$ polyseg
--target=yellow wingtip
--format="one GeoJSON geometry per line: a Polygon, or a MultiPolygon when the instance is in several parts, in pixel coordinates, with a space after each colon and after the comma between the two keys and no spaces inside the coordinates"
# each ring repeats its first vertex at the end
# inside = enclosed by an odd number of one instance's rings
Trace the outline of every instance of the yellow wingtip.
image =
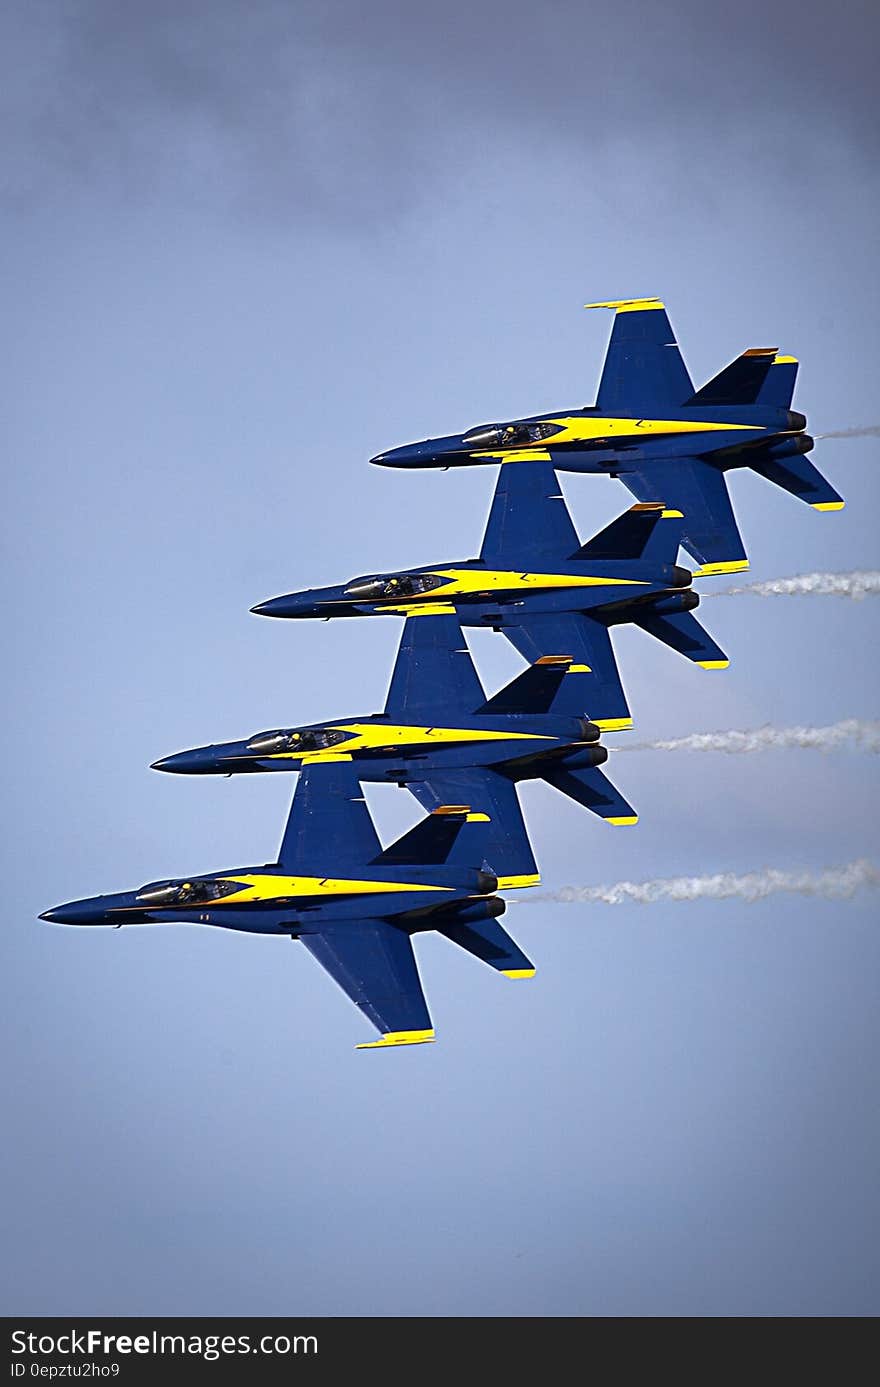
{"type": "Polygon", "coordinates": [[[528,969],[501,970],[504,976],[511,979],[526,979],[535,977],[536,969],[531,968],[528,969]]]}
{"type": "Polygon", "coordinates": [[[614,826],[628,826],[637,824],[639,815],[631,815],[630,816],[608,817],[605,822],[614,826]]]}
{"type": "Polygon", "coordinates": [[[727,658],[723,660],[716,660],[700,661],[694,662],[700,667],[707,670],[717,670],[729,668],[730,662],[727,658]]]}
{"type": "Polygon", "coordinates": [[[604,308],[611,309],[621,312],[664,309],[665,305],[659,298],[649,298],[603,301],[585,304],[584,309],[604,308]]]}
{"type": "Polygon", "coordinates": [[[812,503],[812,508],[822,512],[843,510],[846,502],[842,501],[819,503],[812,503]]]}
{"type": "Polygon", "coordinates": [[[747,560],[727,561],[704,564],[694,570],[693,577],[700,577],[722,575],[743,572],[749,568],[749,561],[747,560]]]}
{"type": "Polygon", "coordinates": [[[429,1030],[403,1031],[386,1033],[378,1040],[357,1044],[356,1049],[383,1048],[394,1046],[427,1043],[432,1043],[435,1039],[434,1029],[429,1030]]]}

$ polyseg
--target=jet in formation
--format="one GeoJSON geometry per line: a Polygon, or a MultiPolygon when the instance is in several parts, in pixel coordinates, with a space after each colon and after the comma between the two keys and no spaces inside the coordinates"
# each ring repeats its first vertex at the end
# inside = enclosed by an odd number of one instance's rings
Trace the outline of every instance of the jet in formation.
{"type": "Polygon", "coordinates": [[[582,716],[555,710],[574,664],[571,656],[546,656],[535,662],[488,700],[454,613],[406,619],[383,713],[261,732],[246,740],[217,744],[177,753],[154,763],[154,769],[192,775],[288,772],[341,763],[353,763],[360,781],[405,785],[424,808],[433,811],[450,804],[467,804],[485,825],[484,855],[503,890],[538,885],[539,875],[516,788],[520,782],[541,779],[614,826],[636,824],[637,814],[599,768],[609,755],[599,743],[600,729],[582,716]]]}
{"type": "Polygon", "coordinates": [[[496,893],[496,875],[477,865],[484,856],[485,823],[466,806],[440,806],[389,847],[383,849],[361,792],[354,763],[339,762],[326,766],[304,767],[276,862],[154,882],[136,890],[75,901],[46,912],[40,918],[53,923],[90,926],[152,925],[173,922],[209,925],[257,934],[298,938],[378,1031],[380,1037],[358,1048],[374,1048],[434,1041],[434,1033],[413,950],[413,938],[422,931],[436,931],[510,979],[531,978],[536,969],[499,922],[506,903],[496,893]]]}
{"type": "Polygon", "coordinates": [[[437,931],[510,979],[533,977],[534,965],[498,922],[506,907],[497,890],[537,884],[539,875],[516,788],[525,780],[542,780],[613,825],[636,823],[636,813],[600,768],[608,759],[599,737],[633,725],[610,634],[618,625],[633,624],[706,670],[725,669],[728,658],[697,620],[693,573],[676,562],[681,545],[697,560],[699,576],[743,570],[748,563],[727,490],[726,472],[746,466],[821,510],[839,509],[844,503],[805,456],[813,446],[804,416],[790,410],[798,363],[771,347],[749,350],[700,390],[694,392],[661,302],[652,298],[592,305],[616,310],[596,405],[490,425],[383,453],[372,461],[399,468],[501,463],[479,558],[361,576],[345,584],[275,597],[252,609],[259,614],[293,619],[392,614],[406,619],[383,713],[265,731],[245,740],[187,750],[153,764],[161,770],[187,774],[300,773],[277,862],[153,882],[137,890],[70,902],[39,917],[52,923],[105,926],[182,922],[299,939],[362,1012],[380,1036],[361,1048],[410,1045],[435,1039],[412,944],[417,933],[437,931]],[[638,502],[582,545],[558,485],[556,469],[610,474],[623,480],[638,502]],[[529,665],[501,691],[487,698],[463,637],[462,626],[502,631],[529,665]],[[428,813],[414,828],[383,849],[361,790],[363,781],[404,785],[428,813]]]}
{"type": "Polygon", "coordinates": [[[706,670],[725,669],[730,661],[693,615],[701,599],[691,586],[692,573],[675,562],[685,523],[681,513],[658,502],[636,504],[589,541],[581,545],[551,462],[537,461],[529,465],[501,467],[479,558],[355,578],[346,584],[278,596],[251,609],[258,614],[283,618],[328,618],[390,614],[410,617],[454,614],[462,625],[500,630],[529,662],[564,656],[570,658],[569,673],[554,704],[554,711],[586,715],[603,733],[629,728],[633,722],[609,635],[614,626],[631,622],[706,670]]]}
{"type": "Polygon", "coordinates": [[[806,432],[806,417],[790,408],[799,364],[774,348],[752,348],[741,355],[698,391],[693,388],[663,304],[659,299],[633,299],[586,305],[615,310],[614,324],[595,405],[551,411],[387,450],[371,460],[378,465],[402,468],[447,467],[491,463],[550,462],[556,469],[618,476],[640,502],[661,501],[683,513],[682,545],[699,563],[698,576],[739,572],[749,565],[728,492],[726,474],[736,468],[748,468],[822,512],[842,509],[844,501],[806,456],[815,442],[806,432]]]}

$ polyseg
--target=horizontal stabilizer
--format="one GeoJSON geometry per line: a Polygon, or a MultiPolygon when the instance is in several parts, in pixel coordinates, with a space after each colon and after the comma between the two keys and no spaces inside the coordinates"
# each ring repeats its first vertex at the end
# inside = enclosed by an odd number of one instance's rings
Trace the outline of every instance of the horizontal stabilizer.
{"type": "Polygon", "coordinates": [[[430,865],[446,863],[463,826],[467,822],[469,809],[462,806],[439,806],[394,843],[375,857],[370,865],[430,865]]]}
{"type": "Polygon", "coordinates": [[[407,780],[407,788],[424,808],[432,811],[439,805],[457,802],[469,804],[476,821],[465,828],[453,859],[471,868],[482,864],[497,876],[500,890],[536,885],[540,878],[514,783],[505,776],[483,766],[425,772],[425,779],[407,780]],[[477,846],[468,838],[476,834],[477,846]]]}
{"type": "Polygon", "coordinates": [[[578,560],[608,560],[627,559],[673,564],[677,555],[682,528],[682,514],[677,509],[667,510],[661,500],[633,506],[583,545],[572,557],[578,560]]]}
{"type": "Polygon", "coordinates": [[[506,624],[501,629],[515,647],[527,660],[534,661],[542,656],[564,654],[573,658],[550,710],[554,714],[586,716],[606,732],[630,727],[632,722],[607,627],[585,614],[568,612],[517,618],[518,625],[506,624]]]}
{"type": "Polygon", "coordinates": [[[535,966],[496,919],[489,918],[469,923],[438,925],[438,932],[488,965],[509,977],[516,978],[532,977],[535,972],[535,966]]]}
{"type": "Polygon", "coordinates": [[[573,661],[571,656],[543,656],[475,711],[479,714],[490,714],[545,713],[549,712],[573,661]]]}
{"type": "Polygon", "coordinates": [[[712,669],[726,668],[730,663],[724,652],[714,641],[691,612],[683,612],[664,615],[647,612],[634,618],[636,623],[645,631],[703,668],[712,669]]]}
{"type": "Polygon", "coordinates": [[[734,406],[755,404],[777,354],[777,348],[755,348],[746,351],[705,385],[685,403],[689,406],[734,406]]]}
{"type": "Polygon", "coordinates": [[[407,932],[382,919],[364,919],[358,921],[324,925],[319,932],[300,934],[301,942],[381,1034],[382,1040],[369,1045],[411,1044],[434,1040],[432,1024],[422,989],[411,940],[407,932]]]}
{"type": "Polygon", "coordinates": [[[844,501],[836,491],[827,481],[811,461],[801,454],[783,458],[751,463],[751,468],[760,475],[810,505],[822,510],[835,510],[844,508],[844,501]]]}
{"type": "Polygon", "coordinates": [[[573,770],[561,768],[545,773],[543,778],[557,790],[573,799],[612,825],[631,825],[637,822],[638,816],[633,808],[600,770],[596,768],[573,770]]]}
{"type": "Polygon", "coordinates": [[[700,458],[683,456],[675,458],[646,460],[633,471],[619,471],[620,479],[640,501],[661,501],[683,513],[681,544],[702,566],[701,577],[710,574],[740,572],[749,567],[722,469],[700,458]]]}

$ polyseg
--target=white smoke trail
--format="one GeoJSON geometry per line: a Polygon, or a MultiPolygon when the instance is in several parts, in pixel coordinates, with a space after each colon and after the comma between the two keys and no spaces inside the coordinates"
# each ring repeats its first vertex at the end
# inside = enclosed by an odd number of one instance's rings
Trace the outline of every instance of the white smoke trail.
{"type": "Polygon", "coordinates": [[[669,739],[627,744],[614,748],[615,752],[645,751],[684,751],[721,752],[729,754],[752,753],[770,749],[815,749],[826,752],[851,744],[857,749],[875,754],[880,753],[880,721],[847,719],[834,724],[822,727],[798,726],[778,728],[767,725],[753,730],[732,730],[695,734],[669,739]]]}
{"type": "Polygon", "coordinates": [[[870,437],[880,436],[880,425],[865,426],[839,430],[816,435],[816,439],[840,439],[870,437]]]}
{"type": "Polygon", "coordinates": [[[652,904],[666,901],[686,902],[704,899],[718,900],[739,899],[752,904],[779,892],[833,900],[850,899],[860,889],[880,886],[880,870],[868,859],[859,859],[848,864],[819,871],[784,871],[768,868],[745,874],[724,873],[702,876],[663,878],[639,882],[624,881],[609,885],[589,886],[568,886],[530,896],[523,904],[548,903],[652,904]]]}
{"type": "Polygon", "coordinates": [[[726,595],[749,594],[765,597],[777,595],[830,595],[844,597],[854,600],[861,600],[866,597],[880,594],[880,571],[854,571],[847,573],[828,573],[816,572],[728,587],[717,592],[700,595],[705,597],[726,595]]]}

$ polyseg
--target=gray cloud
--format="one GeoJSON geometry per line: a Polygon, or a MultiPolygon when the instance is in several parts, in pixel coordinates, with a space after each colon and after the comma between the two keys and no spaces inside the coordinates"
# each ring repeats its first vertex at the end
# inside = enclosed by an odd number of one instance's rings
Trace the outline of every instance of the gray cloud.
{"type": "MultiPolygon", "coordinates": [[[[108,184],[120,200],[138,201],[171,191],[181,202],[225,206],[260,216],[320,218],[355,224],[393,218],[423,196],[438,168],[473,180],[474,163],[485,157],[489,182],[496,143],[512,136],[582,155],[584,179],[602,182],[602,168],[592,162],[601,151],[673,140],[692,165],[721,171],[732,159],[772,167],[794,190],[815,162],[804,154],[804,130],[866,150],[874,138],[874,8],[850,2],[811,12],[789,0],[750,1],[728,9],[682,0],[660,7],[633,0],[585,6],[575,0],[553,0],[538,9],[514,8],[494,0],[429,9],[386,0],[367,6],[345,0],[310,6],[272,0],[121,4],[114,0],[37,0],[5,11],[3,100],[7,199],[27,202],[66,188],[108,184]]],[[[479,213],[481,184],[473,185],[475,215],[479,213]]],[[[536,190],[510,189],[514,201],[536,190]]]]}

